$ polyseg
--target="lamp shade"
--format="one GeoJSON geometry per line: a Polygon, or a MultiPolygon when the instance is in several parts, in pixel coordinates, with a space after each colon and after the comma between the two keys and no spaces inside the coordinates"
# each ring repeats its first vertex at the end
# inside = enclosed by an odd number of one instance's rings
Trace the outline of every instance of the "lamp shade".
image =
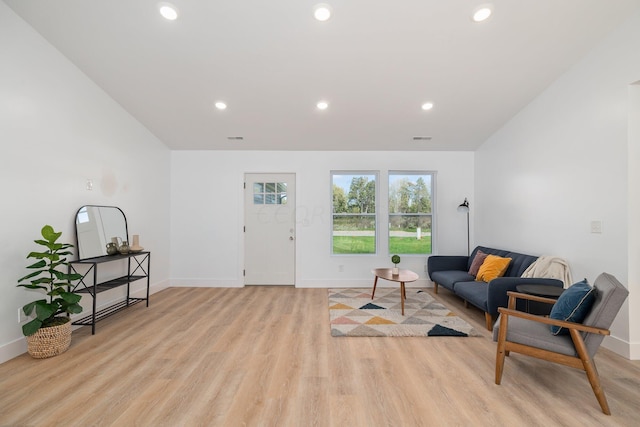
{"type": "Polygon", "coordinates": [[[464,213],[468,213],[470,209],[469,208],[469,204],[467,198],[465,198],[463,202],[457,207],[458,212],[464,213]]]}

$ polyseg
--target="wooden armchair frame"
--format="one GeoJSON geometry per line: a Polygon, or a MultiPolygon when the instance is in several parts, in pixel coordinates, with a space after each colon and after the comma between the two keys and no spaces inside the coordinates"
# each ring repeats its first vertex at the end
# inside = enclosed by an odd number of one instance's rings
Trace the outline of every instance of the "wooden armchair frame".
{"type": "Polygon", "coordinates": [[[508,291],[509,300],[507,308],[499,307],[500,318],[496,360],[495,383],[499,385],[502,377],[505,358],[512,351],[585,371],[593,391],[603,411],[607,416],[611,414],[604,392],[601,386],[598,373],[593,360],[588,351],[582,336],[581,332],[604,335],[610,335],[609,330],[566,321],[557,320],[542,316],[535,315],[515,310],[516,299],[523,299],[553,304],[557,301],[552,299],[510,291],[508,291]],[[509,318],[511,316],[546,324],[559,326],[568,329],[577,354],[575,357],[539,348],[508,341],[506,340],[509,318]]]}

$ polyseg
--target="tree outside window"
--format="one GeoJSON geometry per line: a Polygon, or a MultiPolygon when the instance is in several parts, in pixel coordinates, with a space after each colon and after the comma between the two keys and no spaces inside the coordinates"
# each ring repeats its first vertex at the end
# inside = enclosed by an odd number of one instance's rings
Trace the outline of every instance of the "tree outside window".
{"type": "Polygon", "coordinates": [[[337,254],[376,254],[376,187],[377,173],[337,172],[332,172],[332,253],[337,254]]]}
{"type": "Polygon", "coordinates": [[[432,254],[432,215],[433,173],[423,172],[389,172],[389,195],[388,199],[389,213],[389,254],[432,254]]]}

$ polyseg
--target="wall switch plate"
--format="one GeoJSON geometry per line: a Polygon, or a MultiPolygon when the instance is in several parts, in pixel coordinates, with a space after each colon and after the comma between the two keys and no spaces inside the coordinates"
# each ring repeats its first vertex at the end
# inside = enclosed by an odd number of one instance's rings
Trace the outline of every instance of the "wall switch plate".
{"type": "Polygon", "coordinates": [[[597,220],[593,220],[592,222],[591,220],[591,233],[600,234],[602,233],[602,221],[597,220]]]}

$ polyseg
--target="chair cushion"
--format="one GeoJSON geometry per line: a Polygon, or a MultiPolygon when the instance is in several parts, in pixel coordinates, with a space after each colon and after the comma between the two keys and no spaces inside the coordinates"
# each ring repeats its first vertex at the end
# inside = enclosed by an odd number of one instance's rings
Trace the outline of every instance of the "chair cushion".
{"type": "MultiPolygon", "coordinates": [[[[582,323],[592,306],[595,300],[596,292],[595,288],[591,287],[585,278],[583,281],[576,283],[565,290],[560,296],[557,301],[553,306],[550,314],[550,318],[578,323],[582,323]]],[[[551,325],[551,332],[555,335],[569,335],[568,329],[553,325],[551,325]]]]}
{"type": "Polygon", "coordinates": [[[479,281],[489,282],[494,279],[498,277],[502,277],[505,273],[511,261],[511,258],[505,258],[494,255],[488,255],[480,267],[477,275],[476,280],[479,281]]]}
{"type": "Polygon", "coordinates": [[[477,276],[480,267],[484,262],[488,254],[485,253],[480,250],[479,249],[476,253],[475,257],[474,257],[468,272],[470,275],[477,276]]]}
{"type": "MultiPolygon", "coordinates": [[[[512,342],[543,349],[571,356],[577,356],[574,345],[570,336],[566,335],[555,336],[550,331],[546,324],[516,317],[509,315],[506,341],[512,342]]],[[[497,343],[500,325],[500,318],[501,314],[495,324],[493,330],[493,339],[497,343]]]]}

